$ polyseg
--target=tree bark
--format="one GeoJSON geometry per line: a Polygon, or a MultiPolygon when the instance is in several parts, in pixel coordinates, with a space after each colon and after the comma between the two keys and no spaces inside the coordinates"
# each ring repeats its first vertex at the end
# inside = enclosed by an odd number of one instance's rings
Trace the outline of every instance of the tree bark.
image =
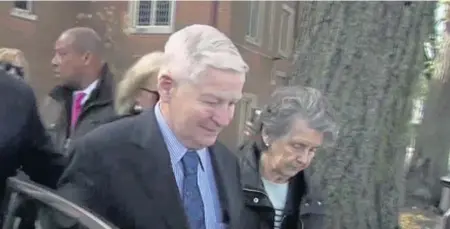
{"type": "Polygon", "coordinates": [[[450,96],[450,37],[447,32],[444,36],[442,49],[436,61],[436,65],[434,74],[430,84],[430,91],[425,105],[423,121],[419,129],[416,141],[415,153],[413,163],[408,175],[408,184],[407,189],[412,191],[413,195],[424,198],[434,205],[439,202],[442,187],[438,178],[448,173],[448,162],[450,146],[450,105],[447,101],[450,96]]]}
{"type": "Polygon", "coordinates": [[[405,134],[411,111],[411,89],[414,82],[420,74],[424,65],[423,43],[432,31],[434,2],[301,2],[298,14],[299,36],[297,40],[294,56],[296,63],[293,75],[295,83],[318,88],[328,97],[339,114],[341,119],[340,136],[334,148],[318,153],[313,164],[310,168],[314,181],[325,191],[328,216],[327,229],[389,229],[398,228],[398,214],[404,186],[403,166],[407,141],[405,134]]]}

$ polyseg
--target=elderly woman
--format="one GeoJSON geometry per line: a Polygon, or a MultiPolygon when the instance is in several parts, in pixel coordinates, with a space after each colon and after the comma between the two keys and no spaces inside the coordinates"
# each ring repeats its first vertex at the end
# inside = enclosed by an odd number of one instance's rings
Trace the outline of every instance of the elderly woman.
{"type": "Polygon", "coordinates": [[[152,108],[159,99],[159,97],[156,86],[157,82],[157,76],[162,65],[166,61],[163,52],[153,52],[142,57],[125,73],[124,77],[117,88],[115,103],[115,108],[118,115],[126,115],[139,113],[144,109],[152,108]]]}
{"type": "Polygon", "coordinates": [[[0,68],[5,70],[8,72],[12,73],[14,75],[26,80],[27,81],[29,81],[28,76],[28,64],[22,51],[17,49],[9,48],[0,48],[0,68]]]}
{"type": "Polygon", "coordinates": [[[308,167],[316,152],[319,148],[333,143],[337,133],[337,126],[331,106],[318,90],[311,88],[296,86],[279,88],[272,95],[269,102],[261,112],[259,121],[261,128],[255,134],[259,139],[244,146],[239,154],[243,189],[245,196],[246,211],[244,217],[247,223],[246,229],[321,229],[324,217],[324,207],[318,190],[309,184],[304,170],[308,167]]]}

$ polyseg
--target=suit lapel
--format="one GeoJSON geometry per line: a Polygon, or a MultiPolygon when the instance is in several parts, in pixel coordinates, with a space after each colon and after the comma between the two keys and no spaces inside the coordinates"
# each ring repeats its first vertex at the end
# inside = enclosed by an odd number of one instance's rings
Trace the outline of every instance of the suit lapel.
{"type": "Polygon", "coordinates": [[[137,122],[140,124],[133,138],[143,149],[144,159],[138,157],[138,160],[142,160],[139,178],[147,195],[152,203],[148,205],[156,210],[153,212],[160,212],[169,228],[174,229],[188,229],[187,222],[178,189],[172,169],[170,161],[170,156],[168,150],[158,126],[153,109],[141,114],[139,118],[143,121],[137,122]]]}
{"type": "Polygon", "coordinates": [[[229,174],[235,174],[229,170],[234,168],[237,171],[236,165],[232,159],[232,156],[226,154],[232,154],[229,152],[216,146],[210,148],[211,155],[214,173],[215,178],[219,196],[219,200],[221,205],[222,211],[222,220],[231,226],[228,228],[235,228],[239,220],[240,216],[240,208],[239,204],[242,202],[240,198],[241,194],[235,190],[240,190],[239,188],[235,187],[238,183],[237,178],[229,174]]]}

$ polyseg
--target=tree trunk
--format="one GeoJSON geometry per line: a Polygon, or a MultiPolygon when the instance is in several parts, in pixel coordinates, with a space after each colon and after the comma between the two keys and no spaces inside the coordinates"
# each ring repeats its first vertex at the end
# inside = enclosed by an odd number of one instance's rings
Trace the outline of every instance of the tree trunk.
{"type": "Polygon", "coordinates": [[[296,63],[293,77],[295,83],[314,87],[324,92],[340,115],[341,119],[340,136],[335,147],[317,154],[314,164],[310,167],[313,178],[325,191],[328,214],[327,229],[391,229],[398,228],[398,214],[404,183],[403,165],[407,140],[405,136],[406,126],[410,116],[411,106],[410,98],[412,85],[422,71],[424,63],[423,43],[433,30],[433,11],[436,3],[427,2],[301,2],[298,14],[299,31],[294,56],[296,63]]]}
{"type": "Polygon", "coordinates": [[[419,129],[416,143],[416,147],[413,164],[408,174],[408,184],[407,189],[413,192],[414,195],[424,198],[432,204],[437,204],[439,201],[442,187],[439,181],[440,177],[447,174],[448,170],[448,162],[450,146],[450,105],[447,100],[450,96],[450,38],[448,33],[444,35],[444,44],[436,62],[435,72],[430,85],[430,91],[425,105],[423,121],[419,129]]]}

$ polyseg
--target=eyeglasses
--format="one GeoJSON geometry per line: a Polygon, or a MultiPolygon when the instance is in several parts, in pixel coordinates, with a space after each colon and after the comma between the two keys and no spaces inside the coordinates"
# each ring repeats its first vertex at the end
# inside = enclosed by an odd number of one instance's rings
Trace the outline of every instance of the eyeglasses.
{"type": "Polygon", "coordinates": [[[24,77],[24,71],[23,67],[20,67],[12,64],[8,62],[0,62],[0,68],[5,70],[7,72],[12,72],[13,70],[13,74],[15,74],[19,76],[23,79],[24,77]]]}

